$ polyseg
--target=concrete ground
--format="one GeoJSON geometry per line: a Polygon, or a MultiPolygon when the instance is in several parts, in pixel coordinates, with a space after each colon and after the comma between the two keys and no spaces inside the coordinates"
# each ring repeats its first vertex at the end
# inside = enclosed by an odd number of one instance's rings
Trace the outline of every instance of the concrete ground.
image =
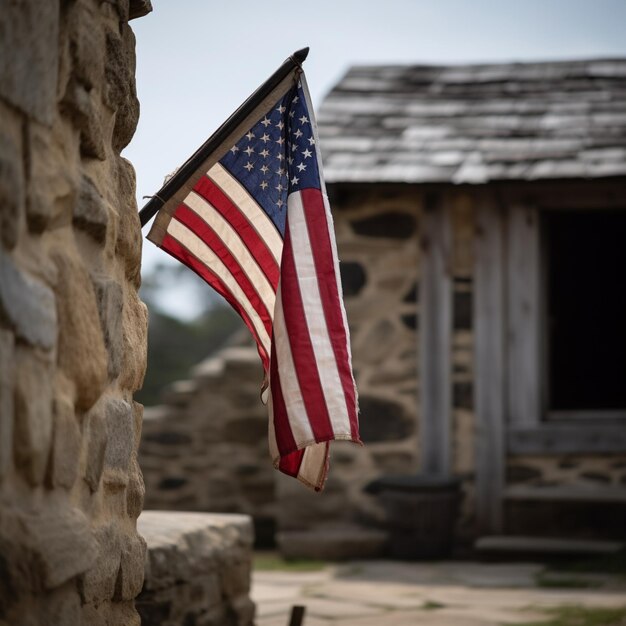
{"type": "Polygon", "coordinates": [[[626,580],[622,577],[585,573],[576,575],[545,571],[543,565],[528,563],[488,563],[466,562],[414,563],[384,561],[359,561],[340,565],[328,565],[317,571],[296,571],[290,570],[254,571],[252,596],[257,605],[257,626],[288,626],[291,605],[306,605],[306,613],[303,626],[495,626],[546,621],[550,607],[579,606],[594,608],[626,608],[626,580]]]}

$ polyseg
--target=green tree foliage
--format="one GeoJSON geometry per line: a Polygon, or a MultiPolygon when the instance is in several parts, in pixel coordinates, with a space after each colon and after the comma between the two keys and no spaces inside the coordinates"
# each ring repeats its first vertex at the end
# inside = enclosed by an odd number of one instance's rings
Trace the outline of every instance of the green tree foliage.
{"type": "Polygon", "coordinates": [[[243,326],[242,322],[230,307],[213,292],[211,288],[184,267],[158,265],[151,273],[143,277],[141,296],[148,307],[149,313],[147,369],[143,387],[136,395],[137,400],[147,406],[158,404],[163,389],[169,384],[189,377],[191,368],[225,344],[232,334],[243,326]],[[186,290],[200,301],[199,314],[189,321],[165,312],[162,303],[167,301],[168,288],[176,284],[180,293],[181,282],[185,284],[186,290]]]}

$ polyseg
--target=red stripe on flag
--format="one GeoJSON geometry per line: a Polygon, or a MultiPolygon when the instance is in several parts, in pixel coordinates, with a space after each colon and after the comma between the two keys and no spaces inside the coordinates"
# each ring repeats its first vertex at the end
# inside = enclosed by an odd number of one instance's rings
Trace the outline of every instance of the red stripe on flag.
{"type": "Polygon", "coordinates": [[[272,406],[276,440],[281,457],[285,454],[291,453],[298,448],[294,438],[289,421],[281,384],[279,373],[279,367],[274,335],[272,336],[271,349],[272,354],[270,364],[270,390],[272,397],[272,406]]]}
{"type": "Polygon", "coordinates": [[[270,314],[251,281],[229,249],[211,227],[191,209],[185,205],[180,204],[173,217],[186,226],[197,236],[220,258],[240,287],[261,319],[270,338],[272,335],[272,320],[270,314]]]}
{"type": "Polygon", "coordinates": [[[269,355],[267,355],[262,345],[255,329],[248,315],[230,291],[218,277],[209,270],[207,266],[198,259],[185,247],[170,235],[166,234],[163,239],[161,244],[161,248],[178,260],[190,268],[226,299],[241,317],[246,325],[249,329],[256,341],[259,354],[266,372],[269,368],[269,355]]]}
{"type": "Polygon", "coordinates": [[[291,430],[280,382],[280,377],[274,340],[272,337],[272,356],[270,366],[270,390],[272,398],[272,409],[276,441],[280,455],[279,471],[297,478],[305,450],[296,450],[297,446],[291,430]]]}
{"type": "Polygon", "coordinates": [[[320,379],[315,356],[306,320],[294,258],[288,220],[287,219],[281,268],[281,283],[282,301],[286,330],[289,340],[296,374],[307,415],[315,438],[317,442],[326,441],[335,437],[333,431],[320,379]]]}
{"type": "Polygon", "coordinates": [[[359,441],[358,422],[355,391],[348,354],[348,341],[343,317],[341,311],[341,301],[339,296],[328,223],[322,195],[319,189],[305,189],[300,191],[312,250],[326,323],[346,401],[346,405],[350,421],[351,433],[354,440],[359,441]]]}
{"type": "Polygon", "coordinates": [[[194,190],[207,201],[228,221],[244,242],[268,279],[274,290],[277,290],[280,273],[279,267],[271,252],[262,238],[247,219],[245,215],[212,180],[205,176],[196,183],[194,190]]]}

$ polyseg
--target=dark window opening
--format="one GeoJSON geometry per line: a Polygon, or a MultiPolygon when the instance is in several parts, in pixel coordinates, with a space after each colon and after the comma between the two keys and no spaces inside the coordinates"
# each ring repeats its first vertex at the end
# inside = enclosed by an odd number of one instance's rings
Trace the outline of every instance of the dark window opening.
{"type": "Polygon", "coordinates": [[[547,308],[547,402],[549,411],[626,410],[626,211],[555,211],[544,214],[544,240],[547,265],[546,282],[547,308]]]}

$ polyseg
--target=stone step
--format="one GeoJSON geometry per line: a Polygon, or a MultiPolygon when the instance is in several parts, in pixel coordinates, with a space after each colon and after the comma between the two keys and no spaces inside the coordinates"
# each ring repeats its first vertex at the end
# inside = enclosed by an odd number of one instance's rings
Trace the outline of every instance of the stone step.
{"type": "Polygon", "coordinates": [[[354,525],[335,526],[306,531],[283,531],[277,534],[277,544],[283,557],[288,558],[303,558],[336,561],[352,559],[367,559],[379,557],[384,554],[388,539],[387,533],[354,525]]]}
{"type": "Polygon", "coordinates": [[[626,485],[569,485],[547,486],[523,485],[513,485],[506,488],[504,495],[507,500],[549,501],[554,502],[578,502],[613,503],[617,502],[626,503],[626,485]]]}
{"type": "Polygon", "coordinates": [[[480,538],[475,542],[474,547],[480,554],[506,557],[512,555],[541,555],[550,556],[603,555],[615,553],[626,548],[626,544],[618,542],[598,540],[568,539],[545,537],[515,536],[485,536],[480,538]]]}
{"type": "Polygon", "coordinates": [[[253,623],[255,606],[249,597],[251,577],[253,532],[251,519],[244,515],[173,511],[142,511],[137,521],[137,529],[146,541],[147,547],[144,587],[136,601],[136,606],[144,625],[157,624],[247,624],[253,623]]]}

